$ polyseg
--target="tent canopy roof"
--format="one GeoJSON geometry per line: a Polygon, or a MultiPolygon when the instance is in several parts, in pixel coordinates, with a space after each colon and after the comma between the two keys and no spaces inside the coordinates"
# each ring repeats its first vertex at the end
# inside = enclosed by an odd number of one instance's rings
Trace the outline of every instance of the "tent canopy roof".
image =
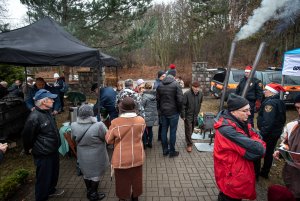
{"type": "Polygon", "coordinates": [[[99,52],[99,50],[89,47],[66,31],[52,19],[50,17],[46,17],[28,26],[0,34],[0,62],[10,64],[26,66],[57,66],[61,65],[70,66],[77,66],[96,67],[101,65],[106,66],[120,66],[120,62],[116,59],[108,55],[99,52]]]}

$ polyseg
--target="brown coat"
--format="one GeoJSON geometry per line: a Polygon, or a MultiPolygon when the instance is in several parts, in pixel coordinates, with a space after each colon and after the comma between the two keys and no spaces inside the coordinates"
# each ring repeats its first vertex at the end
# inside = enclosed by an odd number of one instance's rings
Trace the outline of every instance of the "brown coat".
{"type": "Polygon", "coordinates": [[[105,138],[108,144],[114,144],[114,150],[111,163],[114,168],[126,169],[143,165],[145,157],[142,140],[142,136],[144,132],[145,128],[145,120],[139,116],[133,117],[118,117],[112,121],[108,131],[106,134],[105,138]]]}

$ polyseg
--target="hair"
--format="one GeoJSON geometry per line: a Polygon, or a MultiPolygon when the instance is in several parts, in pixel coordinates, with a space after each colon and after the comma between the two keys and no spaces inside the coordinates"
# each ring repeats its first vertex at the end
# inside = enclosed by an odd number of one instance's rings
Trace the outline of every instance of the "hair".
{"type": "Polygon", "coordinates": [[[40,99],[35,101],[34,103],[36,104],[34,105],[38,107],[42,105],[42,102],[48,99],[48,97],[47,97],[40,99]]]}
{"type": "Polygon", "coordinates": [[[44,82],[45,84],[45,80],[41,77],[37,77],[39,78],[36,78],[36,82],[39,81],[44,82]]]}
{"type": "Polygon", "coordinates": [[[133,85],[133,80],[132,79],[128,79],[124,81],[125,88],[132,87],[133,85]]]}
{"type": "Polygon", "coordinates": [[[145,85],[145,89],[152,89],[152,84],[150,82],[146,82],[145,85]]]}
{"type": "Polygon", "coordinates": [[[78,117],[82,119],[86,119],[94,115],[93,109],[91,105],[87,104],[84,104],[80,106],[78,110],[78,117]]]}
{"type": "Polygon", "coordinates": [[[8,84],[6,81],[1,81],[0,84],[4,87],[6,88],[8,84]]]}

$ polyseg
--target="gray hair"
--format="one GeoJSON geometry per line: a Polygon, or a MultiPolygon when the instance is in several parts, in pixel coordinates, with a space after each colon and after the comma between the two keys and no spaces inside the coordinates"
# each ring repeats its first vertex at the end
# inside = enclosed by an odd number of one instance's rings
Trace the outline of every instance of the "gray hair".
{"type": "Polygon", "coordinates": [[[6,81],[1,81],[0,84],[4,87],[6,88],[8,84],[6,81]]]}
{"type": "Polygon", "coordinates": [[[124,81],[124,85],[126,89],[127,88],[133,87],[133,80],[132,79],[128,79],[124,81]]]}
{"type": "Polygon", "coordinates": [[[84,104],[80,106],[78,112],[78,117],[82,119],[86,119],[92,116],[94,116],[94,114],[92,106],[88,104],[84,104]]]}
{"type": "Polygon", "coordinates": [[[38,107],[42,105],[42,102],[48,99],[48,97],[47,97],[40,99],[35,101],[34,103],[36,104],[34,105],[38,107]]]}

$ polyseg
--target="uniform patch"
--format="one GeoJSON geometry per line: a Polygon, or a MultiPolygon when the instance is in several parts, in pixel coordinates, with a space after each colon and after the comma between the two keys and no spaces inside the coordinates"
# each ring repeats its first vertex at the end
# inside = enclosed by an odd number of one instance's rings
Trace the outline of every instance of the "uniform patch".
{"type": "Polygon", "coordinates": [[[263,86],[261,82],[257,85],[260,85],[258,86],[262,88],[263,86]]]}
{"type": "Polygon", "coordinates": [[[266,112],[271,112],[273,108],[274,107],[270,105],[266,105],[264,109],[265,109],[266,112]]]}

